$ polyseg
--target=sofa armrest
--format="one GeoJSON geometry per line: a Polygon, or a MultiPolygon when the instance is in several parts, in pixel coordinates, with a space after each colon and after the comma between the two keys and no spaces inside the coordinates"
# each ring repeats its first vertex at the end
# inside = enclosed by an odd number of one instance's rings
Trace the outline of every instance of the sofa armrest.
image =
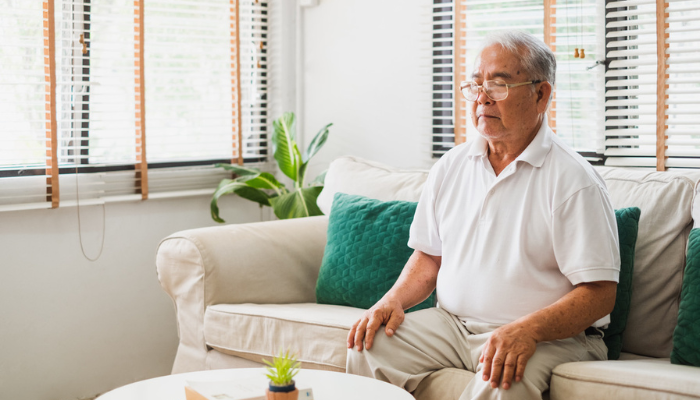
{"type": "Polygon", "coordinates": [[[315,286],[325,247],[328,218],[324,216],[306,218],[203,228],[178,232],[166,238],[159,244],[156,257],[156,265],[159,282],[175,303],[180,342],[173,373],[204,369],[206,350],[203,331],[204,314],[207,306],[215,304],[264,303],[294,303],[315,302],[315,286]]]}

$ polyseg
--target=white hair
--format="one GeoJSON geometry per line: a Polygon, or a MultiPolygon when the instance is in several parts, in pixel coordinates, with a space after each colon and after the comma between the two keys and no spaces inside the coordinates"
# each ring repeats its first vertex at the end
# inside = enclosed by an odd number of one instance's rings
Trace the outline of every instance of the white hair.
{"type": "Polygon", "coordinates": [[[555,56],[551,50],[544,42],[525,32],[519,31],[509,31],[491,34],[486,37],[482,43],[480,51],[492,45],[500,45],[503,49],[519,56],[522,65],[531,80],[536,80],[547,81],[554,87],[556,75],[556,60],[555,56]]]}

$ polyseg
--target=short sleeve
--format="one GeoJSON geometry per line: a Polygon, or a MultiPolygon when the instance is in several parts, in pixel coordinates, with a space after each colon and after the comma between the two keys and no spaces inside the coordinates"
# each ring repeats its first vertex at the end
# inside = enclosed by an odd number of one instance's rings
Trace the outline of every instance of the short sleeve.
{"type": "Polygon", "coordinates": [[[408,246],[412,248],[433,256],[442,256],[442,243],[439,232],[439,227],[436,216],[436,199],[442,182],[444,178],[444,172],[446,168],[445,161],[444,157],[434,165],[429,174],[425,184],[411,225],[408,246]]]}
{"type": "Polygon", "coordinates": [[[558,264],[561,271],[574,286],[585,282],[606,281],[619,282],[620,260],[617,225],[613,207],[605,190],[598,185],[593,184],[575,193],[554,210],[552,221],[553,249],[558,264]]]}

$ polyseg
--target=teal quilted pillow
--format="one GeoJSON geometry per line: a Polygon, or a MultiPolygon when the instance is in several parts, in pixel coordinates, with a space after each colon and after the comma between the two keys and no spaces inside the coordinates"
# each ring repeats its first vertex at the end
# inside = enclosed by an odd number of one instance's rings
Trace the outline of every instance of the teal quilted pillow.
{"type": "Polygon", "coordinates": [[[700,229],[693,229],[690,233],[688,245],[685,271],[683,279],[677,326],[674,331],[673,338],[673,348],[671,354],[671,363],[685,365],[700,366],[700,229]]]}
{"type": "MultiPolygon", "coordinates": [[[[376,303],[394,284],[413,251],[407,244],[409,237],[409,230],[418,203],[401,201],[392,201],[384,202],[360,196],[337,193],[334,198],[328,226],[327,242],[316,288],[317,303],[349,306],[367,309],[376,303]]],[[[435,306],[435,291],[424,302],[408,310],[408,312],[435,306]]]]}
{"type": "Polygon", "coordinates": [[[608,360],[615,360],[619,358],[622,347],[622,335],[625,329],[629,313],[631,300],[632,280],[634,265],[635,246],[638,232],[638,224],[641,212],[639,208],[634,207],[615,210],[617,222],[621,263],[619,281],[617,288],[617,295],[614,308],[610,315],[611,321],[607,329],[604,329],[604,340],[608,349],[608,360]]]}

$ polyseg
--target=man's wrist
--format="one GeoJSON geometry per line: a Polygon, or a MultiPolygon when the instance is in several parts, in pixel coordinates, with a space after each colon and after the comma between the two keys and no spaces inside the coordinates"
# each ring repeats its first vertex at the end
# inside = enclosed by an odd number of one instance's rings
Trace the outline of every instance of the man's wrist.
{"type": "Polygon", "coordinates": [[[516,324],[518,330],[522,336],[527,337],[533,340],[536,344],[542,342],[546,340],[540,327],[535,321],[522,320],[517,320],[513,323],[516,324]]]}

